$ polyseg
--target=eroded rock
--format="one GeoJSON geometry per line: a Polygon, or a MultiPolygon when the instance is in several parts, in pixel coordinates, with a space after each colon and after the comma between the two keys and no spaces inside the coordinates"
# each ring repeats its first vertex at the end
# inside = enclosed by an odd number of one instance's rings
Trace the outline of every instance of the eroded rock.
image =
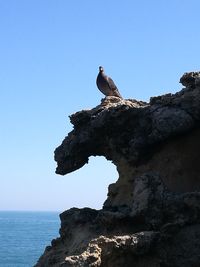
{"type": "Polygon", "coordinates": [[[88,162],[90,156],[103,156],[115,164],[119,174],[119,178],[117,182],[109,186],[108,195],[102,210],[84,209],[71,209],[60,214],[61,222],[60,237],[52,241],[52,246],[48,246],[36,265],[38,267],[64,266],[81,267],[130,267],[135,266],[142,267],[190,267],[199,266],[200,258],[200,160],[200,72],[185,73],[180,81],[185,87],[179,92],[151,98],[149,103],[133,100],[126,100],[115,97],[105,97],[100,105],[91,110],[84,110],[69,116],[74,128],[55,151],[55,159],[58,165],[56,172],[63,175],[78,169],[88,162]]]}

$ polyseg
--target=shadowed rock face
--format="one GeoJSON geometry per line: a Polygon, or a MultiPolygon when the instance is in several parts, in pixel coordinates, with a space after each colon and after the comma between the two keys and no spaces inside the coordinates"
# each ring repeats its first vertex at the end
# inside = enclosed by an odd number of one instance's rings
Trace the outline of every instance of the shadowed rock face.
{"type": "Polygon", "coordinates": [[[199,266],[200,258],[200,191],[200,140],[200,72],[185,73],[179,81],[185,86],[180,92],[151,98],[149,103],[133,100],[126,100],[115,97],[107,97],[103,99],[100,105],[91,110],[84,110],[69,116],[74,128],[55,151],[55,159],[57,163],[56,173],[64,175],[80,168],[87,163],[90,156],[103,156],[115,164],[119,174],[119,178],[117,182],[109,186],[107,199],[102,210],[97,211],[89,208],[81,209],[74,208],[64,212],[60,215],[61,221],[60,237],[52,241],[52,245],[46,249],[36,265],[38,267],[55,266],[94,266],[110,267],[139,266],[167,266],[180,267],[199,266]]]}

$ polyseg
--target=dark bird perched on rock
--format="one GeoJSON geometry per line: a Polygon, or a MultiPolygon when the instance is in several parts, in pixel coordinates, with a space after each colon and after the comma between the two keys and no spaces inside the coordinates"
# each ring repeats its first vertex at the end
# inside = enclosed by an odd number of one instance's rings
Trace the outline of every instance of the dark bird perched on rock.
{"type": "Polygon", "coordinates": [[[122,97],[119,92],[118,89],[115,84],[113,80],[104,73],[104,70],[102,66],[100,66],[99,69],[99,73],[97,77],[96,82],[98,89],[106,96],[114,96],[122,98],[122,97]]]}

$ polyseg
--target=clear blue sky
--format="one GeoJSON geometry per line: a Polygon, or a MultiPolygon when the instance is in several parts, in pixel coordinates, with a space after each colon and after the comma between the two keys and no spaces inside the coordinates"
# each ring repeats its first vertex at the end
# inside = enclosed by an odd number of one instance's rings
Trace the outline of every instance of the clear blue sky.
{"type": "Polygon", "coordinates": [[[0,210],[64,210],[74,206],[81,207],[88,206],[99,209],[106,197],[108,184],[117,180],[117,173],[114,166],[101,157],[91,158],[88,165],[77,171],[65,176],[54,175],[56,165],[53,159],[53,151],[72,128],[69,121],[68,116],[76,111],[95,107],[100,101],[103,96],[97,89],[95,82],[99,64],[103,65],[106,71],[114,80],[124,98],[132,98],[148,101],[150,96],[179,91],[181,87],[178,80],[184,72],[199,70],[200,58],[199,50],[200,44],[200,0],[142,0],[138,1],[130,0],[119,1],[115,0],[78,0],[0,0],[0,7],[0,121],[1,126],[0,145],[1,149],[0,158],[1,165],[0,172],[0,210]]]}

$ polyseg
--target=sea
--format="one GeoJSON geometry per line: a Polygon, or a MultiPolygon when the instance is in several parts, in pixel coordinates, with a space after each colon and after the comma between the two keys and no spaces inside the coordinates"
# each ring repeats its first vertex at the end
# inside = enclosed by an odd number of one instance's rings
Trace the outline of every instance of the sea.
{"type": "Polygon", "coordinates": [[[44,251],[45,247],[51,244],[51,240],[59,236],[58,232],[60,227],[59,212],[34,212],[24,211],[0,211],[0,267],[33,267],[37,262],[39,258],[44,251]]]}

